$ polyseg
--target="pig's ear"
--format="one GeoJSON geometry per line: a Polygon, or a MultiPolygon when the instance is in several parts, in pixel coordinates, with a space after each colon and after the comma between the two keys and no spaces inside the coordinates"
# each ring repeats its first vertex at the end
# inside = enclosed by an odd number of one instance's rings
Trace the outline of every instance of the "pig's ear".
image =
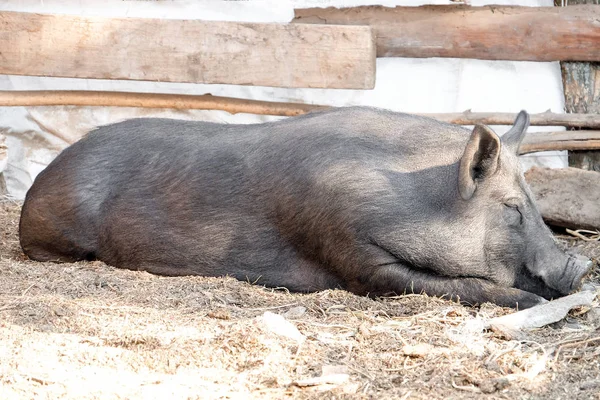
{"type": "Polygon", "coordinates": [[[510,130],[503,135],[501,140],[505,146],[508,150],[518,154],[519,148],[522,141],[525,136],[528,125],[529,127],[530,118],[527,112],[521,111],[517,116],[513,126],[510,130]]]}
{"type": "Polygon", "coordinates": [[[460,161],[458,186],[461,197],[465,200],[469,200],[473,195],[477,187],[478,183],[495,173],[497,169],[501,146],[500,138],[489,128],[483,125],[476,125],[471,135],[466,147],[463,155],[460,161]]]}

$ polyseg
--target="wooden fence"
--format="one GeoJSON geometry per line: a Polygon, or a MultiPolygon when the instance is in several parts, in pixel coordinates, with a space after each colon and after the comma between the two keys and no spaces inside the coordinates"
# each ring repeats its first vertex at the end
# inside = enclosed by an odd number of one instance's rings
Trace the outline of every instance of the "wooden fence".
{"type": "MultiPolygon", "coordinates": [[[[10,12],[0,12],[0,74],[112,79],[302,87],[371,89],[375,86],[375,57],[458,57],[513,60],[600,60],[600,6],[559,7],[449,6],[402,7],[389,8],[371,6],[343,9],[298,9],[291,24],[258,24],[134,18],[102,18],[10,12]]],[[[200,96],[140,93],[76,91],[0,91],[0,106],[34,106],[45,105],[110,106],[223,110],[231,112],[294,116],[328,106],[260,101],[206,95],[200,96]]],[[[566,132],[538,135],[524,145],[524,152],[554,149],[598,149],[598,131],[583,134],[566,132]]],[[[532,125],[555,125],[600,129],[600,116],[588,114],[563,114],[543,113],[532,115],[532,125]]],[[[515,115],[500,113],[467,113],[427,115],[456,124],[486,123],[492,125],[510,125],[515,115]]]]}

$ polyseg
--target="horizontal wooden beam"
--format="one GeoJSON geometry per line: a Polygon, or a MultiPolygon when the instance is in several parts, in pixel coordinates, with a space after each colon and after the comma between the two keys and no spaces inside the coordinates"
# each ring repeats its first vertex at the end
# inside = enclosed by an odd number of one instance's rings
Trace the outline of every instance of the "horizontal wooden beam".
{"type": "MultiPolygon", "coordinates": [[[[66,91],[43,90],[39,91],[0,91],[0,106],[59,106],[63,105],[84,106],[105,106],[128,107],[186,109],[223,110],[233,114],[242,113],[282,116],[295,116],[309,112],[331,108],[331,106],[324,105],[284,102],[273,102],[207,95],[191,95],[96,91],[66,91]]],[[[512,125],[516,117],[517,113],[496,113],[474,112],[468,110],[461,113],[413,113],[447,122],[462,125],[484,124],[489,125],[512,125]]],[[[600,115],[590,114],[567,114],[553,113],[548,111],[543,113],[530,114],[531,125],[542,126],[566,126],[584,128],[600,129],[600,115]]],[[[577,132],[562,132],[571,135],[577,132]]]]}
{"type": "Polygon", "coordinates": [[[520,148],[520,153],[525,154],[542,151],[559,150],[600,150],[600,131],[584,130],[580,131],[538,132],[526,136],[520,148]]]}
{"type": "Polygon", "coordinates": [[[319,88],[373,89],[375,81],[375,42],[370,28],[365,26],[346,26],[283,24],[266,24],[135,18],[107,18],[64,15],[49,15],[0,11],[0,74],[106,79],[140,80],[153,81],[319,88]]]}
{"type": "Polygon", "coordinates": [[[564,150],[573,151],[600,150],[600,140],[575,141],[568,141],[563,141],[535,144],[525,144],[521,146],[520,154],[525,154],[546,151],[553,151],[557,150],[560,151],[564,150]]]}
{"type": "Polygon", "coordinates": [[[547,61],[559,60],[600,61],[600,7],[593,5],[562,7],[523,7],[497,6],[473,7],[461,5],[443,6],[400,7],[364,6],[344,9],[328,8],[296,9],[294,23],[366,25],[373,27],[377,40],[377,57],[448,57],[496,60],[547,61]]]}

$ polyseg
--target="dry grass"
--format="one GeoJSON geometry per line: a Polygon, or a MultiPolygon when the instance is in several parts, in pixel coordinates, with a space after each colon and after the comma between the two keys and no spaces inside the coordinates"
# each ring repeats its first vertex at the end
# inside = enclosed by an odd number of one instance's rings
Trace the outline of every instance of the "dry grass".
{"type": "MultiPolygon", "coordinates": [[[[417,295],[375,300],[333,290],[303,296],[267,289],[228,279],[190,277],[169,278],[108,267],[100,262],[65,264],[38,263],[26,260],[17,244],[18,204],[0,202],[0,392],[3,399],[40,398],[64,399],[200,398],[387,398],[460,399],[483,395],[488,398],[590,399],[600,393],[600,308],[575,311],[566,321],[527,334],[529,340],[507,340],[483,329],[485,319],[512,311],[491,305],[470,309],[443,300],[417,295]],[[298,341],[274,332],[263,316],[267,312],[284,315],[307,339],[298,341]],[[333,371],[350,378],[306,387],[306,380],[333,371]]],[[[595,258],[600,255],[600,243],[572,241],[568,245],[595,258]]]]}

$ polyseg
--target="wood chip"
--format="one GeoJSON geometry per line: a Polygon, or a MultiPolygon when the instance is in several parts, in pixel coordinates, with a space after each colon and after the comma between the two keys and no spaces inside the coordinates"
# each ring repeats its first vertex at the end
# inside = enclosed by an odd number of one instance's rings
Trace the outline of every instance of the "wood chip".
{"type": "Polygon", "coordinates": [[[576,307],[586,306],[590,306],[596,297],[598,292],[592,291],[582,291],[559,299],[508,315],[494,318],[489,321],[489,328],[495,331],[506,332],[510,335],[522,330],[537,328],[559,321],[565,317],[570,310],[576,307]]]}

